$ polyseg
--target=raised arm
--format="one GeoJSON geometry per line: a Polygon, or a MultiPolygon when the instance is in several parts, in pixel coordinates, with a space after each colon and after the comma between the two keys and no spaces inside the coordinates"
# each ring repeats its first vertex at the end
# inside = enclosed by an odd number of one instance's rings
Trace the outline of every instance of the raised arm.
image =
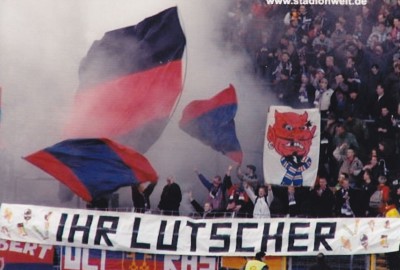
{"type": "Polygon", "coordinates": [[[245,191],[252,202],[255,203],[256,197],[256,196],[251,186],[246,182],[244,182],[244,187],[245,191]]]}
{"type": "Polygon", "coordinates": [[[145,195],[145,196],[149,197],[152,193],[153,192],[156,185],[156,183],[150,183],[143,192],[145,195]]]}
{"type": "Polygon", "coordinates": [[[195,171],[195,172],[197,175],[202,184],[208,189],[206,190],[210,190],[212,187],[212,183],[203,175],[196,170],[195,171]]]}
{"type": "Polygon", "coordinates": [[[267,185],[267,198],[268,206],[270,206],[274,198],[273,190],[272,189],[271,185],[267,185]]]}

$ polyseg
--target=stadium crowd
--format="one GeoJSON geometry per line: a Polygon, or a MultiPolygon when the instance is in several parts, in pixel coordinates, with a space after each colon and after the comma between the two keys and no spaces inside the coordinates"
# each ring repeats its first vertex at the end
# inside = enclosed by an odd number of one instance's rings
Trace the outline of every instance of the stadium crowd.
{"type": "Polygon", "coordinates": [[[245,53],[250,59],[257,77],[265,83],[265,91],[274,94],[281,103],[296,108],[318,108],[321,113],[321,142],[318,178],[315,187],[311,189],[290,187],[282,191],[277,187],[272,188],[276,195],[271,206],[271,214],[283,214],[313,216],[383,216],[393,207],[400,208],[399,156],[400,152],[400,1],[371,0],[366,6],[276,5],[269,5],[263,0],[235,0],[228,13],[224,31],[226,44],[236,51],[245,53]],[[296,203],[291,202],[293,191],[296,203]],[[311,210],[311,206],[322,209],[311,210]]]}

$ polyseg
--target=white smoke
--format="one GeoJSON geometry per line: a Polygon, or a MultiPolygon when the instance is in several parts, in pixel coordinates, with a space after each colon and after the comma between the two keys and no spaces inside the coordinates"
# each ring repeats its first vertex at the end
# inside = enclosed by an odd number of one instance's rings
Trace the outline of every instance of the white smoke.
{"type": "MultiPolygon", "coordinates": [[[[61,126],[71,106],[78,83],[78,69],[80,60],[84,57],[93,41],[101,38],[105,32],[134,24],[171,6],[178,6],[182,26],[187,38],[187,46],[184,60],[186,64],[184,90],[173,116],[163,135],[145,155],[151,162],[161,177],[152,198],[153,207],[157,205],[166,176],[173,174],[184,192],[193,190],[196,198],[201,202],[207,192],[200,184],[193,171],[196,167],[210,177],[219,174],[223,175],[231,162],[228,158],[197,141],[179,129],[178,124],[182,110],[190,101],[197,99],[208,99],[231,83],[236,87],[239,103],[239,108],[236,119],[236,125],[238,136],[244,151],[244,164],[253,163],[258,167],[257,173],[261,174],[262,152],[266,114],[270,101],[266,96],[262,95],[254,78],[246,72],[250,61],[243,54],[233,53],[223,46],[221,27],[222,20],[227,14],[227,8],[231,1],[157,0],[143,1],[121,0],[117,1],[101,0],[81,0],[77,1],[63,0],[4,0],[0,12],[0,67],[0,83],[3,88],[1,130],[0,135],[4,148],[1,153],[0,202],[10,202],[55,205],[63,204],[58,196],[58,182],[43,172],[24,161],[21,157],[53,144],[61,140],[61,126]]],[[[129,189],[123,187],[120,191],[120,205],[131,207],[129,189]]],[[[83,206],[82,202],[77,198],[68,203],[73,206],[83,206]]]]}

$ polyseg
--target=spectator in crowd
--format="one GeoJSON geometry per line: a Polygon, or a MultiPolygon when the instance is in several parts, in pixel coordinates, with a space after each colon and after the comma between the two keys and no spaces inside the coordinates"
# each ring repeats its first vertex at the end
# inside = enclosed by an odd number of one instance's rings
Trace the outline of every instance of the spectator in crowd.
{"type": "Polygon", "coordinates": [[[256,166],[252,164],[248,164],[247,166],[246,164],[246,169],[244,173],[243,173],[241,168],[239,164],[236,169],[237,175],[240,181],[246,181],[255,191],[261,183],[260,182],[256,173],[256,166]]]}
{"type": "Polygon", "coordinates": [[[277,84],[276,87],[276,91],[278,99],[282,102],[286,104],[292,105],[295,95],[294,86],[295,88],[293,80],[290,79],[290,74],[288,70],[284,70],[280,72],[280,79],[277,84]]]}
{"type": "Polygon", "coordinates": [[[328,186],[328,182],[325,176],[319,176],[313,189],[311,190],[310,195],[311,212],[311,216],[321,218],[328,217],[332,217],[334,208],[335,199],[334,195],[332,191],[328,186]]]}
{"type": "Polygon", "coordinates": [[[357,14],[355,17],[355,22],[353,34],[354,35],[364,43],[366,43],[369,35],[370,32],[371,34],[372,26],[372,22],[368,21],[367,21],[362,17],[365,17],[361,14],[357,14]]]}
{"type": "Polygon", "coordinates": [[[306,199],[308,199],[309,193],[309,189],[304,187],[284,186],[274,188],[274,199],[278,199],[281,204],[280,214],[287,216],[292,217],[304,216],[308,214],[308,209],[306,209],[307,205],[306,199]]]}
{"type": "Polygon", "coordinates": [[[381,192],[382,196],[381,194],[382,203],[380,209],[380,216],[384,216],[386,211],[386,204],[389,200],[390,196],[390,189],[388,185],[387,184],[387,179],[384,175],[378,177],[378,183],[377,190],[381,192]]]}
{"type": "Polygon", "coordinates": [[[327,33],[326,30],[321,29],[318,34],[313,40],[312,45],[313,49],[316,53],[325,54],[323,55],[330,53],[333,48],[334,45],[331,39],[327,37],[327,33]]]}
{"type": "Polygon", "coordinates": [[[393,42],[397,42],[400,41],[400,17],[394,17],[393,20],[393,26],[392,30],[390,34],[393,41],[393,42]]]}
{"type": "Polygon", "coordinates": [[[389,32],[390,32],[383,22],[380,22],[377,26],[373,27],[373,29],[367,40],[367,45],[372,45],[383,44],[386,40],[389,32]]]}
{"type": "Polygon", "coordinates": [[[336,182],[338,170],[338,165],[336,160],[333,155],[333,151],[334,151],[336,147],[333,139],[336,131],[336,127],[340,124],[339,123],[336,117],[333,113],[329,113],[326,121],[326,125],[321,127],[323,130],[321,134],[320,153],[320,158],[319,169],[326,175],[328,182],[328,186],[334,186],[336,182]]]}
{"type": "Polygon", "coordinates": [[[341,217],[352,217],[359,216],[357,205],[359,207],[357,199],[358,198],[356,190],[350,186],[348,176],[344,172],[341,176],[340,187],[335,194],[335,208],[336,216],[341,217]]]}
{"type": "Polygon", "coordinates": [[[298,12],[297,8],[295,7],[291,7],[291,8],[285,15],[283,21],[286,26],[288,26],[290,25],[290,21],[294,20],[298,20],[299,13],[298,12]]]}
{"type": "Polygon", "coordinates": [[[247,209],[246,207],[249,200],[248,197],[243,188],[239,183],[234,183],[236,184],[231,185],[227,192],[227,201],[226,212],[232,217],[247,217],[247,209]]]}
{"type": "Polygon", "coordinates": [[[298,17],[299,21],[299,25],[301,29],[302,29],[306,32],[308,32],[313,21],[313,18],[311,14],[307,8],[306,5],[300,5],[298,10],[299,14],[298,17]]]}
{"type": "Polygon", "coordinates": [[[315,94],[314,105],[319,109],[321,113],[321,117],[327,117],[328,115],[328,110],[329,112],[331,98],[334,91],[330,88],[328,88],[328,81],[325,77],[320,80],[319,86],[316,91],[315,94]]]}
{"type": "MultiPolygon", "coordinates": [[[[386,204],[385,211],[385,217],[388,218],[400,218],[400,214],[398,210],[396,209],[396,205],[394,201],[390,198],[386,204]]],[[[400,264],[400,256],[399,251],[395,251],[397,252],[393,252],[385,253],[387,260],[389,268],[390,269],[397,269],[400,264]]]]}
{"type": "Polygon", "coordinates": [[[372,171],[370,169],[366,169],[363,174],[363,184],[361,185],[361,189],[363,192],[363,201],[361,202],[363,210],[365,211],[365,216],[372,217],[376,217],[378,214],[378,210],[377,212],[375,208],[370,207],[369,203],[372,195],[377,189],[377,179],[373,179],[372,175],[372,171]]]}
{"type": "Polygon", "coordinates": [[[293,65],[291,61],[290,60],[290,56],[288,52],[286,51],[281,51],[281,52],[278,56],[279,61],[273,73],[272,74],[274,77],[274,84],[278,84],[279,81],[282,80],[282,76],[281,75],[282,73],[288,77],[288,79],[292,76],[293,70],[293,65]]]}
{"type": "Polygon", "coordinates": [[[364,119],[366,115],[365,110],[366,103],[365,100],[366,97],[359,94],[359,90],[358,89],[354,87],[350,87],[349,91],[349,95],[345,116],[351,115],[356,118],[361,119],[359,120],[364,119]]]}
{"type": "Polygon", "coordinates": [[[363,120],[362,120],[354,115],[355,113],[350,110],[346,112],[346,113],[343,125],[344,125],[346,130],[355,136],[356,139],[358,143],[359,147],[357,150],[358,156],[361,161],[365,161],[367,159],[369,148],[365,146],[369,145],[368,144],[369,135],[370,135],[363,120]]]}
{"type": "Polygon", "coordinates": [[[213,209],[220,212],[224,212],[226,205],[226,194],[227,190],[231,185],[231,178],[230,173],[231,175],[232,166],[229,166],[223,180],[222,180],[221,176],[217,175],[214,177],[212,181],[208,180],[204,175],[200,173],[196,170],[195,171],[199,179],[209,192],[206,201],[212,204],[213,209]]]}
{"type": "Polygon", "coordinates": [[[159,211],[160,209],[162,213],[166,215],[179,215],[179,209],[182,198],[182,195],[180,187],[175,181],[175,179],[172,175],[166,178],[167,183],[162,190],[160,201],[158,205],[159,211]]]}
{"type": "Polygon", "coordinates": [[[344,84],[344,78],[343,74],[339,73],[342,71],[335,64],[335,57],[332,55],[327,55],[325,59],[325,65],[324,69],[325,73],[325,78],[327,78],[329,84],[334,90],[338,87],[342,87],[342,91],[347,92],[347,85],[344,84]],[[342,74],[343,81],[339,82],[336,78],[338,74],[342,74]]]}
{"type": "Polygon", "coordinates": [[[355,149],[358,149],[359,147],[358,141],[354,135],[346,130],[344,125],[342,123],[338,123],[340,124],[337,124],[334,137],[334,142],[335,148],[338,147],[342,146],[345,147],[351,147],[355,149]],[[343,144],[346,144],[346,146],[343,146],[343,144]]]}
{"type": "Polygon", "coordinates": [[[380,115],[375,121],[376,130],[377,138],[378,141],[386,140],[389,141],[394,142],[395,136],[395,132],[392,121],[392,116],[394,115],[390,115],[389,109],[385,106],[382,106],[380,115]]]}
{"type": "Polygon", "coordinates": [[[211,203],[209,202],[205,202],[203,208],[193,197],[193,195],[191,191],[189,193],[189,199],[191,204],[195,210],[200,216],[202,218],[212,218],[217,217],[222,215],[222,213],[219,213],[214,210],[211,203]]]}
{"type": "Polygon", "coordinates": [[[274,196],[271,185],[265,186],[260,186],[257,191],[257,196],[254,192],[250,185],[246,182],[244,182],[244,187],[247,194],[250,199],[253,203],[254,204],[253,215],[254,218],[270,218],[271,216],[270,206],[274,198],[274,196]]]}
{"type": "Polygon", "coordinates": [[[366,77],[366,81],[365,85],[363,85],[364,90],[365,88],[365,92],[367,104],[371,104],[375,101],[376,91],[378,85],[382,84],[384,79],[383,73],[381,71],[378,65],[374,63],[369,70],[366,77]]]}
{"type": "Polygon", "coordinates": [[[346,35],[346,31],[342,22],[338,21],[335,24],[335,28],[331,35],[331,39],[333,43],[334,48],[336,48],[342,44],[344,41],[345,43],[346,35]]]}
{"type": "Polygon", "coordinates": [[[150,196],[154,190],[156,183],[149,183],[146,187],[144,184],[140,184],[132,185],[131,188],[132,199],[134,210],[134,211],[140,213],[144,213],[150,210],[151,209],[150,200],[150,196]]]}
{"type": "Polygon", "coordinates": [[[347,174],[350,186],[353,188],[359,187],[360,184],[359,177],[363,168],[363,165],[361,161],[357,156],[353,148],[347,148],[345,144],[341,147],[335,148],[334,155],[338,162],[342,163],[339,170],[339,174],[347,174]]]}
{"type": "Polygon", "coordinates": [[[374,184],[377,185],[377,180],[379,176],[380,175],[382,174],[378,162],[378,156],[376,155],[372,155],[370,158],[370,159],[367,164],[364,165],[363,170],[364,172],[368,170],[370,173],[371,179],[374,184]]]}
{"type": "Polygon", "coordinates": [[[343,119],[345,117],[347,106],[348,108],[348,97],[341,87],[337,87],[334,91],[331,97],[329,111],[334,113],[339,119],[343,119]]]}
{"type": "MultiPolygon", "coordinates": [[[[318,89],[320,86],[320,82],[324,77],[325,79],[325,71],[321,68],[319,68],[315,70],[315,71],[312,75],[310,79],[311,83],[314,87],[314,88],[318,89]]],[[[328,87],[328,82],[327,85],[328,87]]]]}
{"type": "Polygon", "coordinates": [[[378,164],[380,167],[380,174],[383,175],[388,175],[389,171],[397,169],[396,168],[396,158],[395,149],[392,142],[387,140],[383,140],[378,143],[377,157],[378,155],[378,164]]]}
{"type": "Polygon", "coordinates": [[[315,90],[314,86],[310,83],[310,79],[308,75],[309,74],[302,74],[301,77],[301,82],[299,88],[298,86],[297,95],[297,99],[294,105],[297,108],[312,108],[313,106],[314,101],[315,97],[315,90]]]}
{"type": "Polygon", "coordinates": [[[326,31],[328,34],[332,33],[335,21],[334,16],[330,10],[325,8],[324,6],[315,6],[314,12],[315,16],[313,22],[313,24],[318,23],[320,24],[320,28],[326,31]]]}
{"type": "Polygon", "coordinates": [[[333,269],[325,262],[325,257],[323,253],[318,253],[318,254],[316,258],[316,263],[310,266],[309,270],[329,270],[333,269]]]}
{"type": "Polygon", "coordinates": [[[395,203],[398,210],[399,212],[400,210],[400,179],[397,178],[397,179],[392,180],[391,187],[391,192],[390,197],[394,202],[395,203]]]}
{"type": "Polygon", "coordinates": [[[110,200],[110,195],[106,195],[104,196],[100,196],[96,198],[94,198],[91,202],[86,204],[87,209],[105,210],[108,209],[110,200]]]}
{"type": "Polygon", "coordinates": [[[385,84],[388,95],[393,98],[396,102],[397,104],[400,100],[400,62],[395,62],[393,65],[393,71],[389,73],[385,79],[384,84],[385,84]]]}
{"type": "Polygon", "coordinates": [[[361,82],[360,76],[360,72],[356,69],[355,63],[356,65],[355,58],[350,56],[351,57],[347,57],[346,65],[343,71],[344,79],[345,77],[345,82],[349,87],[349,92],[352,88],[353,89],[357,92],[359,90],[361,82]]]}
{"type": "Polygon", "coordinates": [[[387,202],[386,201],[385,210],[385,215],[383,216],[390,218],[400,218],[400,214],[396,207],[395,201],[389,198],[387,202]]]}
{"type": "Polygon", "coordinates": [[[385,94],[385,89],[383,85],[379,83],[376,89],[376,93],[373,98],[372,103],[370,106],[371,110],[370,111],[370,116],[375,120],[381,115],[381,111],[382,107],[385,107],[389,109],[389,112],[391,112],[391,108],[394,108],[391,106],[392,102],[390,96],[385,94]]]}
{"type": "Polygon", "coordinates": [[[400,102],[399,104],[398,102],[396,111],[391,118],[392,125],[395,135],[395,153],[398,155],[400,152],[400,102]]]}

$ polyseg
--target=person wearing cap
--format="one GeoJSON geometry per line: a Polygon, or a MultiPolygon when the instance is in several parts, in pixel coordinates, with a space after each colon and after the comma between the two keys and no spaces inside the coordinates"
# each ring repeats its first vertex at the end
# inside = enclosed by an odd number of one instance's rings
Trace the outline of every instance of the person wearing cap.
{"type": "Polygon", "coordinates": [[[265,252],[261,251],[259,252],[257,252],[254,259],[247,261],[246,266],[245,264],[244,270],[268,270],[269,268],[267,264],[263,261],[264,255],[265,257],[265,252]]]}

